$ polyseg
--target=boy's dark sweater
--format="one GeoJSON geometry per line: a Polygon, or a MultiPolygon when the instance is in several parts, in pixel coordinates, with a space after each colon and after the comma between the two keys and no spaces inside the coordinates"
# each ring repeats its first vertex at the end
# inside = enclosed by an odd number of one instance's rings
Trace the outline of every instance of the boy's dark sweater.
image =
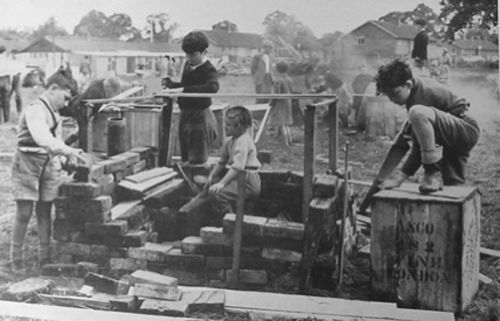
{"type": "MultiPolygon", "coordinates": [[[[217,72],[214,66],[208,60],[193,70],[190,69],[192,65],[188,62],[185,63],[180,82],[172,82],[169,88],[176,88],[183,87],[183,93],[215,93],[219,90],[219,85],[217,77],[217,72]]],[[[178,100],[179,108],[182,110],[199,110],[207,108],[211,105],[211,98],[207,97],[201,98],[187,98],[179,97],[178,100]]]]}
{"type": "MultiPolygon", "coordinates": [[[[463,98],[458,97],[448,89],[431,79],[423,79],[415,78],[408,100],[405,107],[409,110],[413,105],[422,105],[436,108],[444,112],[451,113],[458,117],[463,118],[465,113],[469,107],[469,103],[463,98]]],[[[403,165],[402,170],[406,175],[413,176],[421,165],[420,148],[416,146],[418,143],[415,136],[412,134],[413,146],[411,152],[403,165]]],[[[466,117],[471,121],[475,123],[470,117],[466,117]]]]}

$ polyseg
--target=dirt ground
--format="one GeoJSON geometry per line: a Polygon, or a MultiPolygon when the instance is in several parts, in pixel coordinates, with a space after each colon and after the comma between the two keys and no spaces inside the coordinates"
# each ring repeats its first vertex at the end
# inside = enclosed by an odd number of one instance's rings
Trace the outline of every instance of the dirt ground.
{"type": "MultiPolygon", "coordinates": [[[[476,118],[481,128],[481,136],[478,144],[471,153],[468,169],[468,184],[477,186],[481,193],[482,208],[481,231],[481,246],[500,250],[500,186],[500,111],[498,97],[495,97],[495,89],[498,84],[496,70],[454,70],[450,85],[453,90],[467,98],[471,103],[470,114],[476,118]]],[[[0,124],[0,200],[0,263],[8,261],[9,238],[15,207],[11,191],[10,173],[11,157],[15,144],[17,115],[14,110],[10,123],[0,124]]],[[[354,179],[369,181],[373,179],[390,144],[390,138],[369,138],[362,133],[347,136],[342,131],[338,140],[342,147],[347,139],[351,144],[350,160],[354,162],[353,173],[354,179]]],[[[473,303],[457,320],[500,320],[500,288],[498,281],[500,274],[500,259],[482,256],[480,271],[494,281],[491,285],[481,284],[473,303]]],[[[273,168],[303,170],[303,128],[295,125],[292,129],[294,144],[291,148],[285,146],[272,137],[264,135],[257,148],[272,150],[272,162],[269,166],[273,168]]],[[[370,299],[369,280],[369,261],[365,258],[355,258],[350,261],[346,268],[345,287],[343,293],[316,291],[317,295],[331,295],[354,299],[370,299]]],[[[253,92],[250,78],[245,76],[225,76],[220,79],[222,92],[253,92]]],[[[27,237],[28,251],[28,264],[34,264],[36,255],[36,224],[33,218],[27,237]]],[[[14,275],[6,268],[0,268],[0,288],[18,279],[25,278],[27,275],[14,275]]],[[[327,153],[326,129],[320,124],[317,133],[317,154],[327,153]]],[[[232,104],[248,104],[253,102],[248,99],[244,100],[216,101],[232,104]]],[[[316,165],[316,173],[326,172],[326,164],[318,161],[316,165]]],[[[32,99],[36,93],[25,91],[26,100],[32,99]]],[[[149,91],[158,90],[154,81],[148,87],[149,91]]],[[[366,191],[359,188],[359,201],[366,191]]],[[[27,274],[36,274],[38,270],[32,269],[27,274]]]]}

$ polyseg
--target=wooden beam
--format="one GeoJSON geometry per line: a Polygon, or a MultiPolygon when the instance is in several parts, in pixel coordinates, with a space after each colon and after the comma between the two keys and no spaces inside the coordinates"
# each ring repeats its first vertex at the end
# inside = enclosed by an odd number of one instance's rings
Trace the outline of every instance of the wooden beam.
{"type": "Polygon", "coordinates": [[[304,175],[303,191],[302,210],[302,218],[303,222],[306,222],[308,215],[310,201],[311,201],[313,194],[314,167],[315,161],[315,122],[315,106],[307,105],[304,116],[304,165],[303,169],[304,175]]]}
{"type": "Polygon", "coordinates": [[[329,116],[328,122],[329,122],[329,164],[329,168],[332,173],[336,171],[338,159],[338,112],[337,103],[336,101],[328,106],[329,116]]]}
{"type": "Polygon", "coordinates": [[[236,289],[239,285],[240,261],[242,238],[243,229],[244,209],[244,199],[245,189],[246,181],[245,183],[246,171],[239,171],[237,178],[237,189],[236,213],[235,228],[234,237],[233,256],[231,276],[231,286],[236,289]]]}
{"type": "Polygon", "coordinates": [[[480,254],[491,256],[495,257],[500,258],[500,251],[492,249],[484,248],[485,247],[480,247],[480,254]]]}
{"type": "Polygon", "coordinates": [[[166,97],[168,98],[164,98],[164,102],[162,110],[162,119],[160,128],[161,128],[159,135],[160,135],[159,143],[159,166],[165,166],[170,163],[169,154],[169,150],[170,134],[172,117],[173,103],[173,99],[166,97]]]}

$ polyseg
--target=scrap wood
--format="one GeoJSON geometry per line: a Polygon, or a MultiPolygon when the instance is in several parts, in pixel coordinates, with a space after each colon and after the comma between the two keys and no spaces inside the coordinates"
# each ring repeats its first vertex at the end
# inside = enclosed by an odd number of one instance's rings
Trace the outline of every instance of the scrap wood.
{"type": "Polygon", "coordinates": [[[168,173],[167,173],[160,176],[154,177],[144,181],[137,183],[133,182],[126,178],[119,182],[117,185],[133,192],[143,193],[168,181],[178,175],[173,171],[168,173]]]}
{"type": "Polygon", "coordinates": [[[491,256],[498,258],[500,258],[500,251],[492,249],[484,248],[485,247],[480,247],[480,254],[491,256]]]}
{"type": "Polygon", "coordinates": [[[123,179],[125,179],[134,183],[140,183],[156,177],[171,173],[173,172],[173,168],[163,167],[158,167],[149,170],[138,173],[133,175],[127,176],[123,179]]]}

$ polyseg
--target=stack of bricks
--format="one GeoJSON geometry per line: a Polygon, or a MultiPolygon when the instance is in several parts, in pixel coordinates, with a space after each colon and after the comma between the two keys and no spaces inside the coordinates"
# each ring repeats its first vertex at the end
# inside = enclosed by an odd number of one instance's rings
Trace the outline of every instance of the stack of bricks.
{"type": "Polygon", "coordinates": [[[148,219],[146,209],[140,201],[126,202],[117,204],[119,198],[116,192],[116,185],[126,176],[134,174],[154,165],[153,148],[136,148],[132,150],[95,163],[89,166],[80,166],[77,170],[73,181],[62,184],[60,188],[60,195],[55,201],[55,209],[56,217],[54,222],[53,237],[56,241],[57,262],[72,263],[83,261],[88,261],[102,264],[107,262],[110,257],[122,257],[126,255],[126,246],[141,246],[150,238],[151,224],[148,219]]]}

